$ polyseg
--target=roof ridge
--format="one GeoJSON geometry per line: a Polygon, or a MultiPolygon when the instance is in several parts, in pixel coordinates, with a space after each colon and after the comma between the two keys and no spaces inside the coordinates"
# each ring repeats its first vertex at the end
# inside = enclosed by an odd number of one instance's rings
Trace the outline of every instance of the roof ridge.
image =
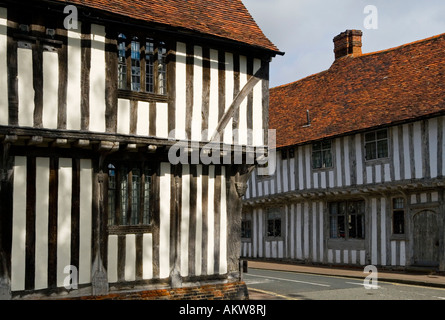
{"type": "MultiPolygon", "coordinates": [[[[278,48],[264,33],[258,25],[252,15],[241,0],[157,0],[44,0],[34,0],[43,2],[78,5],[90,9],[103,11],[109,14],[130,18],[140,22],[158,24],[188,32],[191,31],[200,36],[204,35],[217,40],[226,40],[269,52],[271,56],[284,54],[278,48]]],[[[99,22],[101,17],[97,17],[99,22]]]]}
{"type": "MultiPolygon", "coordinates": [[[[362,54],[359,56],[353,57],[349,56],[345,56],[344,58],[351,58],[355,60],[363,57],[367,57],[380,54],[388,53],[397,50],[410,46],[423,43],[437,39],[441,37],[445,37],[445,33],[440,34],[436,35],[430,37],[414,41],[409,43],[386,49],[376,51],[362,54]]],[[[292,85],[309,79],[313,77],[318,76],[324,73],[329,71],[332,66],[338,61],[344,61],[343,57],[343,59],[336,60],[332,63],[331,67],[325,70],[304,77],[295,81],[285,84],[280,85],[272,88],[269,90],[274,90],[287,87],[292,85]]]]}
{"type": "Polygon", "coordinates": [[[306,76],[305,77],[295,81],[285,84],[280,85],[272,88],[270,88],[270,90],[274,90],[287,87],[292,85],[303,81],[308,80],[313,77],[320,75],[329,71],[329,69],[321,71],[317,73],[316,73],[306,76]]]}
{"type": "Polygon", "coordinates": [[[445,114],[444,82],[445,78],[445,65],[443,61],[445,54],[445,34],[441,34],[392,48],[363,55],[361,60],[356,57],[348,56],[332,64],[329,69],[288,84],[272,88],[270,93],[270,127],[277,130],[277,145],[282,147],[302,144],[327,138],[342,136],[382,127],[392,126],[445,114]],[[307,126],[307,109],[311,109],[311,126],[307,126]]]}
{"type": "Polygon", "coordinates": [[[355,57],[358,58],[378,54],[389,52],[401,49],[410,46],[423,43],[426,42],[432,41],[441,37],[445,37],[445,32],[441,34],[435,35],[430,37],[418,40],[408,43],[404,44],[394,47],[386,49],[376,51],[362,54],[362,55],[355,57]]]}

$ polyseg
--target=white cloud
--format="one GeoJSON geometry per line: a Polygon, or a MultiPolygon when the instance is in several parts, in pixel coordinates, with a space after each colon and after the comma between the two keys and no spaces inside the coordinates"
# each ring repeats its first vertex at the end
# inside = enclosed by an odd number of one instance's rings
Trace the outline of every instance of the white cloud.
{"type": "Polygon", "coordinates": [[[268,38],[282,51],[286,53],[284,57],[277,56],[273,61],[271,67],[271,87],[295,81],[307,76],[324,70],[330,67],[334,59],[332,39],[338,34],[348,29],[359,29],[364,32],[363,41],[363,52],[371,52],[386,49],[439,34],[445,33],[445,0],[427,0],[423,1],[405,0],[338,0],[334,1],[318,0],[243,0],[243,2],[268,38]],[[367,5],[375,5],[378,10],[379,25],[377,30],[364,30],[364,20],[366,16],[363,11],[367,5]]]}

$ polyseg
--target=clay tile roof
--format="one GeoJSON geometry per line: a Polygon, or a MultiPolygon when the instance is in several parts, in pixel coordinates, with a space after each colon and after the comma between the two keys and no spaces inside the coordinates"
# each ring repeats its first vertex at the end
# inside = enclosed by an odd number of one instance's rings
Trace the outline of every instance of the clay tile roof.
{"type": "Polygon", "coordinates": [[[241,0],[67,0],[56,0],[54,1],[73,4],[106,11],[146,22],[157,23],[173,27],[183,28],[192,31],[235,41],[244,43],[274,52],[274,53],[281,54],[276,46],[265,36],[243,4],[241,0]]]}
{"type": "Polygon", "coordinates": [[[274,88],[270,92],[270,129],[277,129],[277,147],[296,145],[368,129],[391,125],[416,119],[445,113],[445,33],[430,38],[387,50],[362,55],[354,58],[349,56],[336,60],[328,70],[308,77],[296,82],[274,88]],[[309,110],[311,125],[307,127],[307,110],[309,110]]]}

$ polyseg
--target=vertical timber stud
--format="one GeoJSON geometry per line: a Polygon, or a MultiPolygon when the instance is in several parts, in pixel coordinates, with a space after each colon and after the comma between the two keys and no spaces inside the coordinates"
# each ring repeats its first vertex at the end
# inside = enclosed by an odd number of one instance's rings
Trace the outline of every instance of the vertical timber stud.
{"type": "Polygon", "coordinates": [[[182,164],[172,166],[171,192],[170,213],[170,224],[171,228],[170,233],[170,264],[171,268],[170,275],[172,288],[178,288],[182,287],[182,279],[180,273],[181,266],[180,263],[180,247],[180,216],[182,200],[181,202],[182,184],[182,164]]]}
{"type": "Polygon", "coordinates": [[[89,130],[90,96],[90,80],[91,58],[91,24],[86,22],[81,24],[81,30],[82,34],[81,39],[81,55],[82,59],[81,64],[81,130],[85,131],[89,130]]]}
{"type": "Polygon", "coordinates": [[[247,182],[255,166],[243,165],[234,165],[227,169],[230,174],[230,178],[227,202],[227,212],[228,230],[227,239],[229,239],[227,246],[228,272],[229,276],[241,279],[240,260],[241,244],[240,240],[234,242],[233,239],[241,239],[241,229],[242,207],[242,199],[247,189],[247,182]]]}
{"type": "Polygon", "coordinates": [[[175,86],[176,80],[176,42],[172,41],[170,45],[170,50],[167,56],[167,81],[168,103],[168,134],[174,130],[176,126],[176,122],[175,118],[176,114],[176,84],[175,86]]]}
{"type": "Polygon", "coordinates": [[[117,94],[118,90],[117,86],[118,80],[118,71],[116,67],[118,63],[117,60],[117,42],[116,38],[117,32],[111,28],[107,28],[106,33],[106,92],[106,133],[112,133],[116,132],[117,128],[117,110],[118,96],[117,94]]]}
{"type": "Polygon", "coordinates": [[[62,28],[58,28],[57,33],[64,39],[61,47],[58,52],[59,74],[58,100],[58,121],[57,128],[63,130],[67,128],[67,107],[68,85],[68,30],[62,28]]]}
{"type": "Polygon", "coordinates": [[[105,183],[106,174],[104,174],[104,165],[106,156],[118,148],[118,144],[103,142],[101,142],[98,150],[99,156],[93,160],[93,192],[92,217],[93,221],[92,244],[92,257],[93,261],[92,268],[92,292],[94,296],[105,295],[109,292],[107,272],[105,268],[107,239],[106,224],[108,220],[107,213],[105,209],[105,205],[106,181],[105,183]]]}
{"type": "Polygon", "coordinates": [[[13,158],[9,156],[10,143],[4,143],[0,147],[0,203],[2,204],[0,207],[0,300],[9,300],[12,298],[11,291],[11,258],[12,236],[12,221],[13,175],[13,158]]]}
{"type": "Polygon", "coordinates": [[[92,216],[92,224],[93,228],[92,233],[92,257],[93,261],[92,268],[92,294],[96,296],[99,295],[104,295],[108,293],[108,281],[101,254],[101,237],[105,237],[101,232],[101,223],[103,203],[103,181],[104,177],[102,167],[102,155],[97,159],[93,159],[93,193],[92,216]]]}
{"type": "Polygon", "coordinates": [[[8,105],[9,121],[9,125],[14,126],[18,126],[18,107],[19,103],[18,98],[18,43],[13,37],[13,32],[18,28],[17,17],[18,13],[12,8],[8,8],[7,52],[8,94],[8,105]]]}

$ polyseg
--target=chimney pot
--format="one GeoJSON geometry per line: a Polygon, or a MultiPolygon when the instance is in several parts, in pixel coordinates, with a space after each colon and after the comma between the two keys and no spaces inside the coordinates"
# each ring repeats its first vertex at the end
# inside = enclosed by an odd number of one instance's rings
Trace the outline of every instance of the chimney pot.
{"type": "Polygon", "coordinates": [[[334,38],[334,46],[335,60],[339,59],[346,56],[358,57],[358,56],[362,55],[362,37],[363,33],[359,30],[347,30],[334,38]]]}

